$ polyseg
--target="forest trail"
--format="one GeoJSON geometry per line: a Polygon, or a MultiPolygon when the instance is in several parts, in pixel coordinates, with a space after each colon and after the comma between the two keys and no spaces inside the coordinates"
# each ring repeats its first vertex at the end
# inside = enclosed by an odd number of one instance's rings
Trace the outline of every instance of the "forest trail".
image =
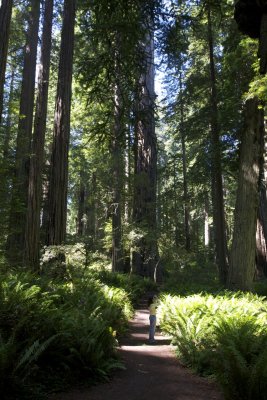
{"type": "Polygon", "coordinates": [[[146,300],[144,299],[135,312],[135,317],[130,323],[129,335],[121,341],[118,351],[125,364],[126,369],[117,371],[110,382],[100,384],[91,388],[77,389],[68,392],[55,395],[49,399],[54,400],[103,400],[108,398],[110,400],[147,400],[151,399],[156,400],[223,400],[224,398],[215,383],[201,377],[195,375],[189,370],[181,365],[175,356],[174,351],[174,347],[170,344],[170,340],[162,335],[158,329],[155,336],[156,344],[152,345],[148,345],[148,326],[149,314],[146,308],[146,300]]]}

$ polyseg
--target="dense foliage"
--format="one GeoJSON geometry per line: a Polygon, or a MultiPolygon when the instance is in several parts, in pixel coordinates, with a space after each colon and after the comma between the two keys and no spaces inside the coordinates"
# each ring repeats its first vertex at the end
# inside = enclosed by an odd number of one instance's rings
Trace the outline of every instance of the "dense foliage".
{"type": "MultiPolygon", "coordinates": [[[[209,273],[203,271],[192,283],[192,275],[189,268],[177,276],[179,281],[175,295],[174,284],[172,290],[173,294],[168,294],[168,284],[166,294],[162,292],[159,310],[160,328],[171,337],[172,343],[175,347],[177,355],[183,364],[189,367],[201,375],[213,377],[221,386],[226,399],[246,400],[259,399],[266,399],[266,363],[267,359],[266,346],[267,342],[266,327],[266,297],[255,294],[238,292],[223,291],[209,279],[209,273]],[[209,289],[204,292],[204,281],[209,289]]],[[[195,269],[196,274],[199,267],[191,265],[191,270],[195,269]]],[[[263,288],[256,287],[259,291],[263,291],[263,288]]]]}
{"type": "Polygon", "coordinates": [[[0,5],[0,350],[0,392],[10,396],[40,396],[51,385],[52,389],[82,379],[86,382],[108,377],[111,370],[121,365],[116,356],[117,340],[125,331],[134,306],[145,290],[155,288],[155,282],[162,284],[161,327],[172,336],[180,358],[202,374],[215,374],[229,399],[266,399],[266,299],[250,293],[266,294],[267,258],[267,201],[266,140],[264,128],[267,80],[263,67],[266,52],[265,1],[237,0],[64,0],[1,0],[0,5]]]}
{"type": "Polygon", "coordinates": [[[153,283],[144,281],[136,277],[112,274],[107,268],[107,261],[95,257],[95,263],[88,268],[78,265],[70,267],[56,278],[51,276],[52,269],[50,265],[50,273],[44,273],[40,276],[24,272],[13,271],[1,275],[0,296],[1,300],[0,313],[0,366],[1,376],[0,380],[1,394],[6,398],[41,397],[46,392],[63,389],[68,385],[80,382],[87,384],[103,379],[107,379],[114,368],[124,368],[116,353],[118,338],[126,332],[128,319],[133,316],[133,305],[147,289],[153,287],[153,283]]]}

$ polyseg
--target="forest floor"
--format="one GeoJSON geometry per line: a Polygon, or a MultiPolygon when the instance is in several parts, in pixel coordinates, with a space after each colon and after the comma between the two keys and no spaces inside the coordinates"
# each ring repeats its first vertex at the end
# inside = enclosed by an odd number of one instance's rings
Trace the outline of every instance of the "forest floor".
{"type": "Polygon", "coordinates": [[[223,400],[223,396],[215,382],[208,379],[196,375],[180,363],[176,357],[174,351],[174,347],[170,344],[170,340],[164,336],[157,330],[155,338],[157,343],[151,346],[148,342],[148,323],[149,317],[145,299],[144,299],[136,311],[134,319],[130,323],[130,328],[128,336],[121,341],[118,351],[125,365],[125,370],[118,370],[109,382],[100,384],[89,388],[77,388],[64,393],[55,394],[49,399],[54,400],[103,400],[107,398],[110,400],[146,400],[150,399],[157,400],[223,400]]]}

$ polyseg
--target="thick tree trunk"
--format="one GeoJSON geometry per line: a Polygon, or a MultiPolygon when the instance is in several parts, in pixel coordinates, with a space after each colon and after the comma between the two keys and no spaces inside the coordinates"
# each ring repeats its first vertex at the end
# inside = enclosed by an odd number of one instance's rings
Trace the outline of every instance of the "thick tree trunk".
{"type": "Polygon", "coordinates": [[[157,242],[156,209],[156,189],[157,181],[156,177],[157,159],[157,144],[155,132],[154,109],[155,96],[154,87],[154,47],[153,34],[152,31],[147,35],[146,42],[146,46],[144,50],[145,56],[146,71],[142,75],[140,80],[138,105],[136,127],[136,149],[135,172],[133,218],[135,225],[140,231],[142,238],[138,241],[137,246],[132,255],[132,272],[144,276],[149,277],[156,280],[160,279],[160,269],[157,242]]]}
{"type": "Polygon", "coordinates": [[[210,6],[208,6],[208,38],[209,48],[210,66],[211,88],[211,139],[212,185],[213,220],[214,224],[215,245],[216,255],[219,271],[219,279],[222,284],[226,284],[228,271],[227,258],[227,247],[226,234],[224,209],[223,188],[222,180],[221,159],[220,133],[218,121],[217,93],[214,57],[213,39],[211,18],[210,11],[210,6]]]}
{"type": "Polygon", "coordinates": [[[40,231],[40,216],[42,189],[42,180],[44,157],[44,151],[46,124],[48,93],[50,63],[51,45],[52,22],[53,16],[53,0],[46,0],[45,5],[42,39],[41,57],[39,70],[38,83],[38,90],[36,102],[36,107],[33,138],[32,151],[30,162],[28,198],[28,205],[26,223],[25,248],[25,263],[30,265],[32,269],[38,270],[39,266],[39,253],[40,231]]]}
{"type": "Polygon", "coordinates": [[[35,77],[38,36],[40,9],[40,0],[33,0],[30,2],[29,23],[27,34],[27,40],[24,55],[24,63],[20,104],[20,116],[18,126],[18,131],[16,148],[15,167],[15,175],[13,183],[9,227],[10,233],[7,242],[7,255],[10,262],[15,262],[20,264],[23,262],[25,238],[25,229],[29,175],[29,162],[32,133],[32,128],[34,101],[35,77]]]}
{"type": "Polygon", "coordinates": [[[256,241],[256,274],[258,278],[267,277],[267,198],[266,194],[267,186],[267,173],[266,166],[267,168],[266,149],[266,142],[264,136],[263,141],[264,155],[261,161],[260,170],[260,196],[258,214],[257,224],[256,241]]]}
{"type": "Polygon", "coordinates": [[[250,290],[255,272],[255,262],[256,242],[255,238],[256,230],[257,213],[259,201],[259,180],[260,160],[263,155],[262,139],[264,134],[264,115],[263,110],[258,108],[259,102],[256,97],[247,101],[245,111],[245,124],[241,142],[240,162],[236,203],[235,212],[235,218],[232,247],[230,257],[230,264],[228,282],[228,288],[236,290],[250,290]]]}
{"type": "Polygon", "coordinates": [[[256,240],[256,273],[255,275],[256,279],[262,279],[267,276],[267,251],[266,242],[263,230],[263,227],[260,218],[257,219],[256,240]]]}
{"type": "Polygon", "coordinates": [[[64,243],[66,238],[67,202],[68,170],[68,158],[70,131],[71,88],[72,82],[73,53],[74,41],[75,5],[75,0],[65,0],[64,5],[63,25],[62,30],[59,69],[55,112],[54,133],[51,161],[51,169],[48,198],[49,200],[49,220],[47,236],[47,245],[58,245],[64,243]]]}
{"type": "Polygon", "coordinates": [[[2,0],[0,8],[0,123],[1,125],[3,106],[3,100],[4,88],[5,78],[6,64],[8,47],[9,37],[10,26],[12,11],[13,4],[13,0],[2,0]]]}

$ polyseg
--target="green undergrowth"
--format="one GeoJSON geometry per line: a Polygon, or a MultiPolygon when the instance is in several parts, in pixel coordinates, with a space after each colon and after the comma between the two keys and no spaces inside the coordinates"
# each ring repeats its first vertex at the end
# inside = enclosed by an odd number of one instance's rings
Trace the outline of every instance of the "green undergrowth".
{"type": "Polygon", "coordinates": [[[197,253],[189,253],[177,248],[171,252],[165,252],[165,259],[162,257],[166,267],[164,284],[162,290],[160,306],[158,311],[161,329],[171,337],[179,359],[187,366],[191,368],[201,375],[210,377],[220,383],[226,400],[267,400],[267,304],[266,300],[267,290],[266,280],[254,283],[254,293],[249,293],[225,291],[218,281],[218,272],[213,261],[213,256],[208,250],[197,253]]]}
{"type": "Polygon", "coordinates": [[[187,365],[203,375],[214,376],[221,385],[226,400],[267,400],[267,394],[267,304],[265,298],[251,294],[225,292],[215,295],[202,293],[185,297],[165,294],[161,296],[161,304],[159,308],[160,325],[163,331],[171,335],[173,343],[176,347],[178,357],[187,365]]]}
{"type": "Polygon", "coordinates": [[[210,293],[216,293],[222,290],[222,286],[219,282],[218,277],[218,271],[214,263],[212,255],[207,252],[191,253],[186,252],[183,248],[174,250],[171,254],[166,253],[165,257],[162,255],[162,262],[165,266],[164,271],[164,284],[162,290],[167,293],[172,294],[187,295],[205,292],[210,293]]]}
{"type": "Polygon", "coordinates": [[[112,274],[108,269],[107,263],[102,260],[87,266],[70,263],[66,265],[55,263],[43,268],[41,276],[25,272],[11,271],[0,274],[0,391],[2,399],[42,399],[48,391],[62,390],[81,381],[85,384],[91,384],[99,380],[107,379],[115,368],[124,368],[116,352],[119,337],[126,332],[129,319],[133,316],[134,304],[141,295],[153,285],[144,279],[118,274],[112,274]]]}

